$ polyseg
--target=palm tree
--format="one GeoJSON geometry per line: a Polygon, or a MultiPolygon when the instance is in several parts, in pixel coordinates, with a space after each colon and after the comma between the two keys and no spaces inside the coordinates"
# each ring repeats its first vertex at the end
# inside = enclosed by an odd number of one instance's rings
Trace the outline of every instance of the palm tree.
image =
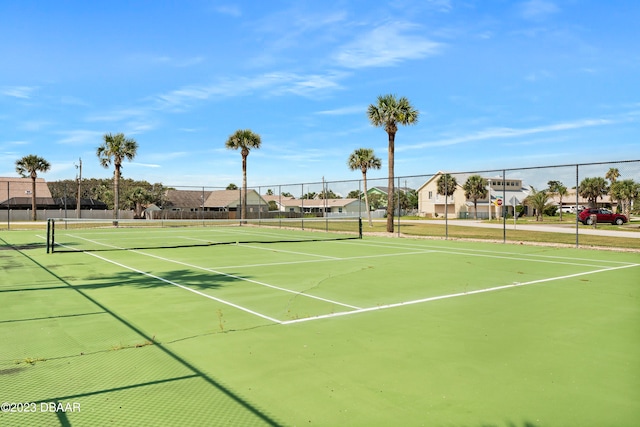
{"type": "Polygon", "coordinates": [[[149,191],[142,187],[135,187],[127,197],[128,201],[132,203],[134,207],[134,212],[135,218],[143,218],[143,213],[145,206],[153,201],[153,196],[149,191]]]}
{"type": "MultiPolygon", "coordinates": [[[[618,177],[621,175],[618,169],[619,168],[610,168],[605,175],[605,178],[609,180],[612,186],[615,182],[616,182],[618,177]]],[[[611,199],[612,205],[612,211],[616,213],[617,204],[615,195],[612,195],[611,199]]]]}
{"type": "Polygon", "coordinates": [[[543,221],[543,215],[544,211],[548,206],[548,195],[545,190],[537,191],[532,185],[530,194],[526,197],[524,203],[530,205],[534,209],[536,217],[536,221],[543,221]]]}
{"type": "Polygon", "coordinates": [[[617,181],[611,184],[610,192],[612,197],[614,197],[620,201],[622,213],[629,218],[630,216],[631,205],[634,200],[638,200],[640,193],[640,183],[636,183],[633,179],[625,179],[627,180],[617,181]]]}
{"type": "MultiPolygon", "coordinates": [[[[437,181],[437,193],[444,196],[449,197],[453,196],[456,190],[457,182],[456,178],[447,173],[440,176],[437,181]]],[[[445,216],[448,212],[448,204],[445,204],[445,216]]]]}
{"type": "Polygon", "coordinates": [[[607,194],[608,190],[607,182],[604,178],[600,177],[584,178],[579,185],[578,190],[580,196],[587,199],[591,208],[596,208],[597,199],[602,196],[607,194]]]}
{"type": "Polygon", "coordinates": [[[388,182],[387,225],[387,232],[393,232],[394,228],[393,216],[394,214],[393,204],[394,184],[394,153],[395,135],[398,129],[397,124],[408,125],[417,124],[419,113],[410,103],[408,99],[404,97],[398,99],[394,94],[383,95],[377,97],[377,104],[370,104],[367,111],[368,117],[373,126],[384,128],[388,135],[388,182]]]}
{"type": "Polygon", "coordinates": [[[243,184],[241,207],[241,218],[246,220],[247,214],[247,185],[246,166],[247,158],[251,149],[259,149],[261,144],[261,139],[259,135],[246,128],[245,130],[238,130],[228,138],[225,145],[227,149],[241,150],[242,162],[243,184]]]}
{"type": "Polygon", "coordinates": [[[477,200],[486,198],[488,193],[487,187],[488,183],[487,180],[479,175],[473,175],[468,178],[463,186],[465,193],[465,198],[473,200],[474,206],[474,219],[477,219],[477,200]]]}
{"type": "Polygon", "coordinates": [[[98,147],[96,153],[102,166],[108,168],[113,161],[114,167],[114,219],[118,220],[119,214],[119,184],[121,175],[122,163],[125,159],[131,160],[136,156],[138,145],[134,138],[126,138],[123,133],[112,134],[108,133],[103,136],[103,144],[98,147]]]}
{"type": "Polygon", "coordinates": [[[351,171],[360,169],[363,176],[364,190],[365,206],[368,217],[369,227],[373,227],[367,191],[367,171],[370,169],[380,169],[382,165],[380,158],[376,157],[373,149],[365,148],[358,148],[350,156],[347,163],[351,171]]]}
{"type": "Polygon", "coordinates": [[[16,161],[16,170],[19,175],[23,177],[31,176],[32,182],[32,189],[31,193],[32,199],[32,220],[36,221],[37,217],[36,194],[36,180],[38,172],[47,172],[50,168],[50,163],[43,158],[36,155],[28,155],[16,161]]]}
{"type": "Polygon", "coordinates": [[[563,197],[568,195],[568,191],[567,187],[562,184],[562,182],[558,181],[550,180],[552,181],[548,181],[548,188],[550,193],[558,194],[559,200],[560,211],[559,215],[560,221],[562,221],[563,209],[562,211],[563,201],[563,197]]]}
{"type": "Polygon", "coordinates": [[[617,178],[621,176],[620,172],[619,172],[618,168],[610,168],[606,174],[605,175],[606,179],[607,179],[612,183],[616,182],[617,178]]]}

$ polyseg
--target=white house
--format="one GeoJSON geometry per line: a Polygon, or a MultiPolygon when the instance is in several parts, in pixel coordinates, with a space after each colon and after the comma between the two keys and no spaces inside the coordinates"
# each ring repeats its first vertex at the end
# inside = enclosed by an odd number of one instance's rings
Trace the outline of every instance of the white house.
{"type": "Polygon", "coordinates": [[[299,213],[311,213],[320,214],[325,213],[329,215],[358,215],[366,213],[366,210],[364,202],[356,198],[326,199],[297,199],[292,197],[288,197],[275,195],[264,195],[262,196],[267,202],[274,201],[278,211],[282,212],[299,213]]]}
{"type": "MultiPolygon", "coordinates": [[[[455,218],[474,218],[474,204],[472,200],[466,198],[463,186],[467,180],[472,174],[451,174],[456,180],[456,187],[452,196],[438,195],[437,181],[445,172],[439,171],[421,186],[418,190],[418,207],[419,215],[427,217],[441,217],[445,215],[455,218]]],[[[500,177],[486,177],[488,193],[487,197],[477,200],[477,218],[500,217],[504,205],[509,213],[513,214],[514,205],[519,205],[527,196],[529,192],[520,179],[504,179],[500,177]]]]}

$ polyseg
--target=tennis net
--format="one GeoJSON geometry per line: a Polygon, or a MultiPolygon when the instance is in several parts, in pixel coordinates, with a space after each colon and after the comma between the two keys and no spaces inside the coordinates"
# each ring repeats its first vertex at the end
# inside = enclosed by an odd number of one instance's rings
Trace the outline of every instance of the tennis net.
{"type": "Polygon", "coordinates": [[[101,251],[135,249],[172,248],[247,243],[297,242],[331,240],[357,239],[362,237],[362,226],[360,217],[328,217],[324,218],[280,218],[233,220],[105,220],[54,218],[47,219],[47,252],[101,251]]]}

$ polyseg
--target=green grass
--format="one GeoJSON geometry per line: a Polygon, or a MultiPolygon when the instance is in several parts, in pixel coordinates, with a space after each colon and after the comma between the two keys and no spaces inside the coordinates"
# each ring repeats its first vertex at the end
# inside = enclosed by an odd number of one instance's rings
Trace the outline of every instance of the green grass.
{"type": "Polygon", "coordinates": [[[80,403],[82,412],[23,414],[0,413],[0,425],[176,425],[457,426],[635,426],[640,418],[640,303],[640,255],[634,253],[438,240],[365,237],[362,241],[288,243],[152,250],[45,254],[36,231],[0,233],[0,374],[4,401],[80,403]],[[516,283],[528,284],[486,292],[474,292],[516,283]],[[311,316],[326,317],[288,324],[311,316]]]}
{"type": "MultiPolygon", "coordinates": [[[[403,223],[401,218],[399,230],[405,236],[468,239],[473,239],[497,241],[502,241],[504,236],[504,229],[450,225],[446,226],[444,220],[426,220],[418,222],[407,222],[403,223]]],[[[532,242],[570,245],[575,246],[576,240],[576,233],[561,233],[523,230],[513,229],[513,222],[506,225],[506,241],[511,242],[532,242]]],[[[640,240],[635,238],[612,236],[596,236],[583,233],[579,233],[579,245],[586,247],[604,247],[630,249],[640,249],[640,240]]],[[[369,227],[365,220],[363,224],[363,230],[364,234],[386,232],[386,223],[378,221],[373,223],[373,227],[369,227]]],[[[621,227],[609,225],[598,225],[598,229],[605,229],[631,231],[639,231],[634,223],[631,227],[621,227]]],[[[553,222],[537,222],[538,225],[549,225],[553,222]]],[[[593,229],[592,227],[580,225],[580,229],[593,229]]],[[[398,229],[396,222],[395,232],[397,235],[398,229]]],[[[496,224],[503,222],[491,221],[496,224]]]]}

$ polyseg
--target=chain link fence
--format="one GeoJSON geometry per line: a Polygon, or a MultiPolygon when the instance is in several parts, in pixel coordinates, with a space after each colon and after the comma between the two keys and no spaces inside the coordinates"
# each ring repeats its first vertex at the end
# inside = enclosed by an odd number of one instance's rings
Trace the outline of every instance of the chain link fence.
{"type": "MultiPolygon", "coordinates": [[[[118,211],[118,219],[240,219],[360,216],[365,224],[364,232],[385,232],[386,206],[392,202],[394,207],[394,235],[403,236],[492,240],[506,242],[543,242],[561,244],[640,248],[640,160],[624,161],[465,171],[434,171],[424,175],[399,176],[394,179],[394,194],[389,197],[388,178],[376,178],[285,184],[264,184],[243,189],[205,186],[175,186],[164,184],[164,190],[154,203],[129,203],[129,209],[118,211]]],[[[7,197],[0,197],[0,219],[9,228],[12,221],[28,221],[31,217],[30,210],[15,206],[16,199],[8,181],[5,188],[0,190],[7,197]]],[[[79,213],[72,205],[64,208],[37,210],[38,219],[50,217],[114,218],[114,211],[109,209],[83,210],[79,213]]],[[[134,185],[125,181],[121,185],[134,185]]]]}

